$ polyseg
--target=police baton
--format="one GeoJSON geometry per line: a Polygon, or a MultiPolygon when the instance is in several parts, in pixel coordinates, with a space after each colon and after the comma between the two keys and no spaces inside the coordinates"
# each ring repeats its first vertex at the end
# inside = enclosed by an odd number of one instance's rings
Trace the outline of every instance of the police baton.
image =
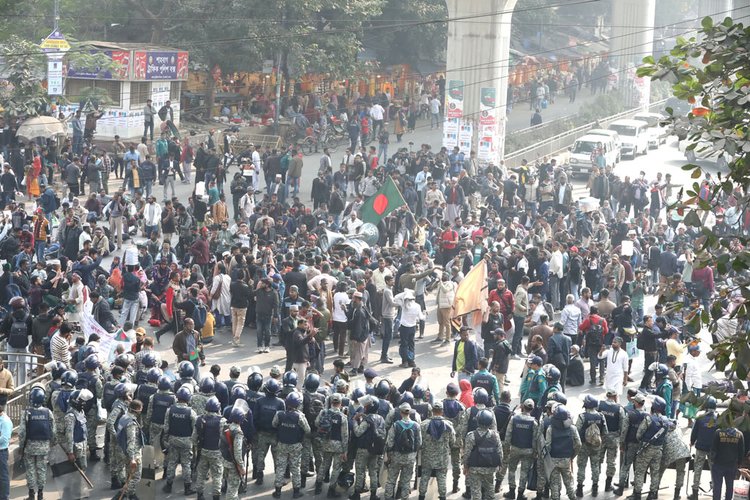
{"type": "MultiPolygon", "coordinates": [[[[79,473],[87,484],[89,488],[94,489],[94,485],[86,475],[84,471],[81,469],[76,460],[73,460],[72,463],[75,468],[79,473]]],[[[63,448],[61,443],[58,443],[58,444],[65,454],[66,456],[68,455],[64,448],[63,448]]]]}

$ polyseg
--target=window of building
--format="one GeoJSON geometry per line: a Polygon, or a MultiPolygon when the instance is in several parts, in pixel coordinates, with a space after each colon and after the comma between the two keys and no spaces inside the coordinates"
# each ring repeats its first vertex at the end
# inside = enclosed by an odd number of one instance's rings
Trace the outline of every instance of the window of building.
{"type": "Polygon", "coordinates": [[[109,100],[107,106],[116,107],[121,106],[121,95],[122,83],[118,81],[96,80],[76,79],[67,78],[66,85],[65,95],[72,103],[78,103],[83,98],[87,96],[95,97],[97,95],[102,94],[107,96],[109,100]],[[91,91],[97,88],[98,92],[91,91]]]}
{"type": "Polygon", "coordinates": [[[130,87],[130,92],[131,108],[134,108],[138,106],[144,106],[146,102],[150,97],[151,87],[151,82],[131,82],[130,87]]]}
{"type": "Polygon", "coordinates": [[[178,82],[174,81],[172,83],[171,81],[170,96],[170,100],[173,102],[178,102],[180,101],[181,91],[181,86],[182,82],[178,82]]]}

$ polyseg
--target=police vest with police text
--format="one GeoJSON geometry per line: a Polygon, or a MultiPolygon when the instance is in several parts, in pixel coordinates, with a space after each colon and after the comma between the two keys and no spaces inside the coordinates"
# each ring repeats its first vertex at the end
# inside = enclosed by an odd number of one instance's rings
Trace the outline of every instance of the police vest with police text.
{"type": "Polygon", "coordinates": [[[516,415],[512,418],[510,423],[511,427],[511,445],[520,449],[531,449],[533,446],[533,432],[535,419],[530,415],[520,414],[522,415],[516,415]]]}
{"type": "Polygon", "coordinates": [[[696,419],[692,432],[695,437],[695,448],[702,451],[710,451],[713,444],[715,434],[718,428],[718,423],[716,413],[712,411],[696,419]]]}
{"type": "Polygon", "coordinates": [[[572,458],[575,452],[574,447],[574,438],[572,434],[574,431],[573,427],[563,428],[562,429],[554,425],[551,428],[551,445],[549,451],[551,457],[556,458],[572,458]]]}
{"type": "Polygon", "coordinates": [[[215,451],[219,449],[221,430],[221,417],[218,415],[207,414],[199,417],[196,423],[199,440],[199,447],[208,450],[215,451]]]}
{"type": "Polygon", "coordinates": [[[144,444],[144,437],[139,424],[136,419],[129,415],[125,415],[118,421],[117,432],[117,441],[123,453],[127,455],[128,446],[127,435],[127,428],[132,425],[136,426],[135,438],[136,440],[135,445],[137,449],[142,449],[144,444]]]}
{"type": "Polygon", "coordinates": [[[176,402],[176,398],[173,394],[165,392],[158,392],[153,395],[151,402],[153,406],[151,409],[151,424],[164,425],[167,410],[176,402]]]}
{"type": "Polygon", "coordinates": [[[659,415],[651,415],[649,424],[641,438],[641,443],[647,443],[652,446],[660,446],[664,444],[666,440],[666,432],[658,432],[667,425],[667,419],[659,415]]]}
{"type": "Polygon", "coordinates": [[[257,412],[257,418],[255,419],[256,429],[260,432],[276,432],[273,426],[273,419],[277,412],[284,410],[284,402],[276,397],[264,396],[257,400],[256,404],[257,412]]]}
{"type": "Polygon", "coordinates": [[[169,435],[176,437],[191,437],[193,430],[193,424],[191,419],[192,409],[188,406],[184,406],[177,404],[169,409],[169,435]]]}
{"type": "Polygon", "coordinates": [[[641,423],[646,417],[646,413],[642,410],[636,409],[634,408],[627,411],[628,423],[628,427],[625,439],[626,443],[634,443],[638,442],[637,435],[637,430],[641,423]]]}
{"type": "Polygon", "coordinates": [[[277,438],[280,443],[287,444],[297,444],[302,442],[304,435],[304,430],[300,424],[300,413],[293,411],[283,411],[278,413],[278,417],[277,438]]]}
{"type": "Polygon", "coordinates": [[[52,416],[49,409],[45,408],[32,408],[28,410],[26,436],[28,441],[49,441],[52,437],[52,416]]]}
{"type": "Polygon", "coordinates": [[[499,442],[499,437],[488,431],[481,435],[479,430],[474,431],[475,442],[468,459],[468,467],[498,467],[500,464],[500,456],[498,452],[499,442]]]}
{"type": "Polygon", "coordinates": [[[607,429],[610,433],[614,432],[616,433],[620,431],[620,412],[621,406],[616,403],[609,401],[600,401],[598,409],[603,416],[607,424],[607,429]]]}

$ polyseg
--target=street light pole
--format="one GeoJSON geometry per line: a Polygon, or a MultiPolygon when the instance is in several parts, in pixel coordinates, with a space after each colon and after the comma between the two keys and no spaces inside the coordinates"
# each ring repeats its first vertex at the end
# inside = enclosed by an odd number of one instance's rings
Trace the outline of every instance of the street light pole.
{"type": "Polygon", "coordinates": [[[57,31],[59,27],[59,0],[55,0],[54,3],[54,21],[53,19],[54,27],[54,31],[57,31]]]}

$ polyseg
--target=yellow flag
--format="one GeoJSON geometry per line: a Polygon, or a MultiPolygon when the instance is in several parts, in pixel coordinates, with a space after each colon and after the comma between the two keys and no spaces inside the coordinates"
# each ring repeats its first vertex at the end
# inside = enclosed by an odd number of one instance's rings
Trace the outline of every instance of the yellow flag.
{"type": "Polygon", "coordinates": [[[488,304],[487,271],[486,262],[483,258],[479,263],[474,266],[460,283],[456,291],[451,316],[453,323],[460,327],[461,321],[461,317],[468,315],[466,323],[470,326],[475,328],[480,325],[488,312],[488,304]]]}

